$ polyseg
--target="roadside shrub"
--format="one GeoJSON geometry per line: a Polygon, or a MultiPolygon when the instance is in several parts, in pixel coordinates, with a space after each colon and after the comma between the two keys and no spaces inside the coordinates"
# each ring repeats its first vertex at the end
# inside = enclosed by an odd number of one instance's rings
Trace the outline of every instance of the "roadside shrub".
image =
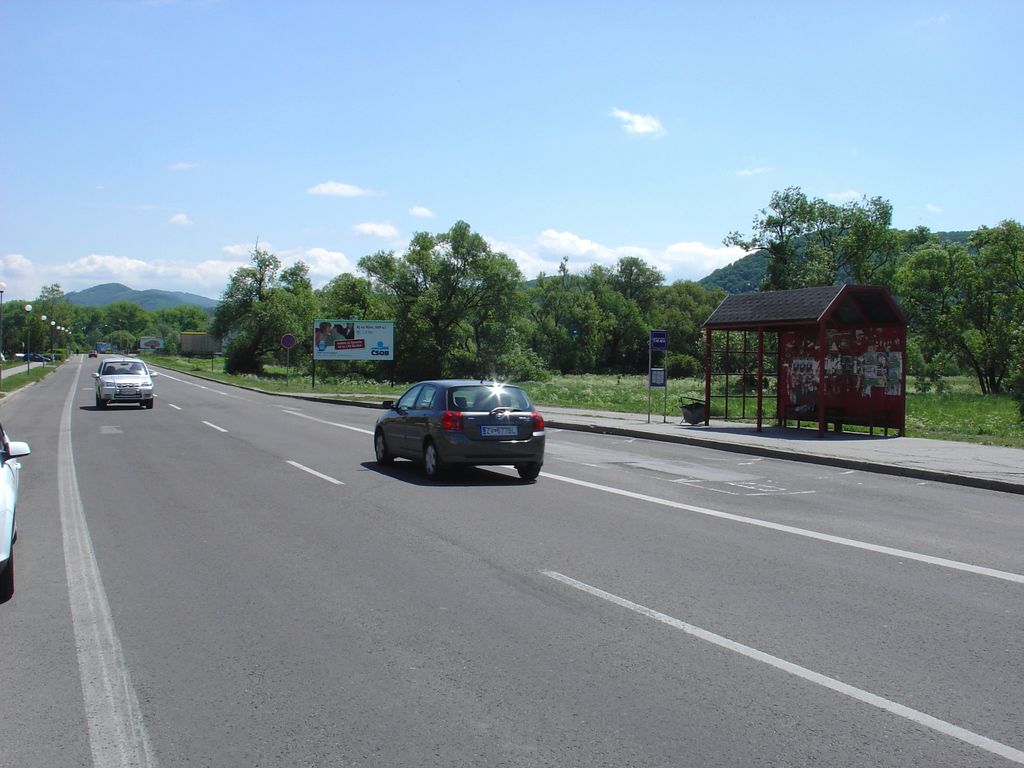
{"type": "Polygon", "coordinates": [[[1024,327],[1017,329],[1012,350],[1012,355],[1007,378],[1007,389],[1017,406],[1020,420],[1024,423],[1024,327]]]}
{"type": "Polygon", "coordinates": [[[666,355],[665,366],[667,375],[673,379],[702,377],[704,373],[703,368],[703,364],[695,357],[691,355],[678,353],[671,353],[666,355]]]}

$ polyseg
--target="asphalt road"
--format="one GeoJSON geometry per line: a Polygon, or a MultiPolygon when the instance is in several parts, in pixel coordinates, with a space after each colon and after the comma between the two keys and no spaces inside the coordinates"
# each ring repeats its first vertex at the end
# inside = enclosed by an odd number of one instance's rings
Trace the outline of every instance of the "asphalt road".
{"type": "Polygon", "coordinates": [[[610,436],[551,431],[544,473],[536,483],[522,484],[511,467],[471,470],[431,484],[411,462],[378,469],[372,459],[373,410],[287,400],[199,381],[171,371],[157,379],[157,408],[93,408],[91,363],[71,361],[44,381],[0,403],[0,417],[12,436],[33,446],[23,463],[15,597],[0,608],[0,765],[22,766],[992,766],[1024,764],[1024,528],[1018,496],[610,436]]]}

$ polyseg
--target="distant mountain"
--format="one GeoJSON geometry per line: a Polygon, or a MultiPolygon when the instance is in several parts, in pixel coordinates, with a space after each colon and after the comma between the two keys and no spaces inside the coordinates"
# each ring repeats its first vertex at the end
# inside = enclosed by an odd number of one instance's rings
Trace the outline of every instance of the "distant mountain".
{"type": "MultiPolygon", "coordinates": [[[[750,292],[759,290],[768,262],[768,251],[760,250],[744,256],[731,264],[716,270],[697,282],[706,289],[721,288],[731,294],[750,292]]],[[[966,244],[973,231],[951,231],[949,232],[937,232],[931,233],[939,242],[966,244]]]]}
{"type": "Polygon", "coordinates": [[[759,290],[768,262],[768,251],[759,250],[741,258],[731,264],[715,270],[697,282],[706,289],[720,288],[731,294],[736,294],[755,291],[759,290]]]}
{"type": "Polygon", "coordinates": [[[65,297],[72,305],[95,307],[103,307],[116,302],[128,302],[136,304],[148,311],[177,307],[183,305],[193,305],[211,312],[218,306],[218,301],[195,294],[151,289],[139,291],[118,283],[107,283],[80,291],[66,293],[65,297]]]}

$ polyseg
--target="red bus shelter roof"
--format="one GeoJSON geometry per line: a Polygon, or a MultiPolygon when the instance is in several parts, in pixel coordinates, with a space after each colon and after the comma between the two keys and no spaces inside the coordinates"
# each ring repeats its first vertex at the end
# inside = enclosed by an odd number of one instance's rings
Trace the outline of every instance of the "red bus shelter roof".
{"type": "Polygon", "coordinates": [[[906,318],[887,290],[880,286],[848,285],[835,285],[779,291],[734,294],[726,297],[704,323],[704,328],[712,330],[764,330],[804,325],[816,326],[826,322],[849,327],[906,326],[906,318]]]}

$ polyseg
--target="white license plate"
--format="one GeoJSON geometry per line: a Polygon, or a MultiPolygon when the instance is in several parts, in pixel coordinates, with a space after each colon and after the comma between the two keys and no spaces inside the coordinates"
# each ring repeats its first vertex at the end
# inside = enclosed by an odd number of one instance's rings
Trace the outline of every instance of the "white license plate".
{"type": "Polygon", "coordinates": [[[518,428],[512,425],[492,426],[482,425],[480,428],[480,433],[482,437],[497,436],[518,436],[518,428]]]}

